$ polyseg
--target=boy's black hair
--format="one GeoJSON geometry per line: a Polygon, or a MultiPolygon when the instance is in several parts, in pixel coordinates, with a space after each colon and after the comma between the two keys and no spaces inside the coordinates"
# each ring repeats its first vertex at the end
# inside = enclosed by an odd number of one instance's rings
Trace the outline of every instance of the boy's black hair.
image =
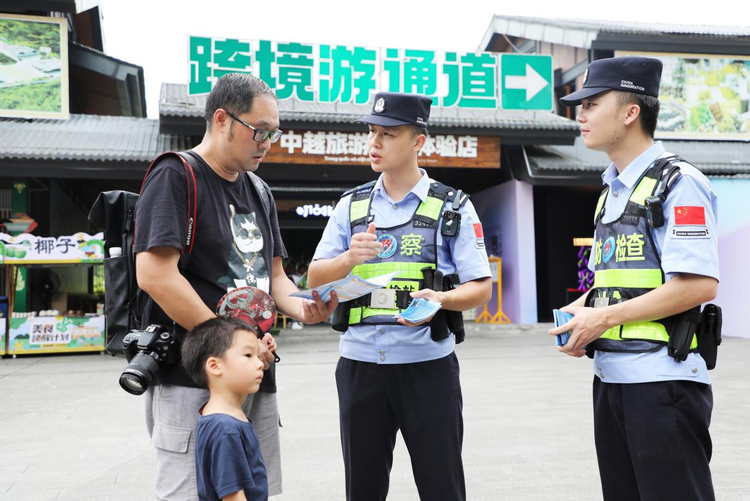
{"type": "Polygon", "coordinates": [[[630,104],[635,104],[639,106],[640,110],[640,122],[643,132],[652,139],[654,138],[657,125],[658,116],[660,108],[660,102],[658,98],[648,95],[624,91],[614,90],[616,96],[621,107],[630,104]]]}
{"type": "Polygon", "coordinates": [[[253,332],[250,326],[244,321],[231,317],[216,317],[203,322],[187,333],[181,349],[183,366],[192,379],[201,387],[208,388],[208,380],[205,370],[205,364],[209,357],[222,357],[234,341],[235,333],[242,330],[253,332]]]}
{"type": "Polygon", "coordinates": [[[207,130],[211,131],[214,113],[218,109],[224,109],[238,116],[252,110],[254,98],[261,95],[269,95],[276,99],[274,92],[264,81],[251,75],[240,73],[230,73],[220,77],[207,98],[204,114],[207,125],[207,130]]]}

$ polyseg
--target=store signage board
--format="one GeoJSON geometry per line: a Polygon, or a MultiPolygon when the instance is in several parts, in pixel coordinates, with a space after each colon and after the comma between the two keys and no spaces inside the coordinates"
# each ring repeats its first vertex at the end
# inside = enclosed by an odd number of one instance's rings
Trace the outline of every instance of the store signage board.
{"type": "MultiPolygon", "coordinates": [[[[286,130],[276,147],[270,149],[263,161],[270,163],[299,164],[323,164],[356,165],[371,166],[367,146],[367,133],[299,130],[286,130]]],[[[500,138],[496,136],[476,136],[456,134],[430,134],[418,157],[418,164],[423,167],[500,168],[500,138]]]]}
{"type": "Polygon", "coordinates": [[[104,247],[103,234],[100,232],[92,236],[85,233],[79,233],[70,236],[52,237],[41,237],[29,234],[23,234],[16,236],[0,233],[0,264],[65,264],[88,263],[103,263],[104,256],[103,251],[104,247]]]}
{"type": "Polygon", "coordinates": [[[76,352],[95,351],[103,351],[105,346],[105,317],[101,315],[79,317],[61,316],[39,317],[22,317],[10,319],[10,329],[8,333],[9,343],[8,353],[14,354],[76,352]]]}

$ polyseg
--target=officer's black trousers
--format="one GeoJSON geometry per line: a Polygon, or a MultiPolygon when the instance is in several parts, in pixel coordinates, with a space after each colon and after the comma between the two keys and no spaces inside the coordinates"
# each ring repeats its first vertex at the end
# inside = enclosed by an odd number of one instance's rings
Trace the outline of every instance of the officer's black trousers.
{"type": "Polygon", "coordinates": [[[712,452],[712,442],[708,431],[713,404],[711,386],[689,381],[671,381],[637,384],[619,384],[603,383],[595,375],[593,389],[595,437],[604,501],[711,501],[715,500],[709,464],[712,452]]]}
{"type": "Polygon", "coordinates": [[[346,477],[347,501],[381,501],[386,499],[397,431],[400,430],[410,454],[413,473],[421,500],[426,501],[461,501],[466,499],[465,484],[461,455],[463,435],[462,397],[459,379],[459,363],[454,353],[441,359],[419,363],[391,365],[381,365],[340,358],[336,370],[336,377],[339,399],[341,437],[346,477]]]}

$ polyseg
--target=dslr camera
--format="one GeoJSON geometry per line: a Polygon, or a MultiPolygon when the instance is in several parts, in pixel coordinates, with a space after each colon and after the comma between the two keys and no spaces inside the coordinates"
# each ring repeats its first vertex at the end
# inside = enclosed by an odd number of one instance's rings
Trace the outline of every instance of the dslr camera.
{"type": "Polygon", "coordinates": [[[129,364],[119,378],[119,384],[126,391],[134,395],[140,395],[146,392],[149,386],[154,383],[162,365],[173,364],[179,360],[179,348],[172,333],[160,325],[153,324],[141,331],[133,330],[122,339],[122,347],[129,364]]]}

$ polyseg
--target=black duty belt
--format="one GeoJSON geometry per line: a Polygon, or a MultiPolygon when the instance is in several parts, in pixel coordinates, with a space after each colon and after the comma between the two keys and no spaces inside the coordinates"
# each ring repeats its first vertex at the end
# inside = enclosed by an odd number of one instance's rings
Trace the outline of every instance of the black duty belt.
{"type": "Polygon", "coordinates": [[[351,301],[351,306],[356,307],[381,308],[392,309],[406,309],[409,305],[412,299],[410,295],[411,291],[407,290],[379,289],[378,291],[362,296],[351,301]],[[391,294],[395,293],[395,308],[394,308],[393,303],[389,304],[378,304],[378,299],[377,294],[387,293],[391,294]],[[372,298],[374,294],[376,298],[372,298]],[[373,299],[376,302],[373,304],[373,299]]]}

